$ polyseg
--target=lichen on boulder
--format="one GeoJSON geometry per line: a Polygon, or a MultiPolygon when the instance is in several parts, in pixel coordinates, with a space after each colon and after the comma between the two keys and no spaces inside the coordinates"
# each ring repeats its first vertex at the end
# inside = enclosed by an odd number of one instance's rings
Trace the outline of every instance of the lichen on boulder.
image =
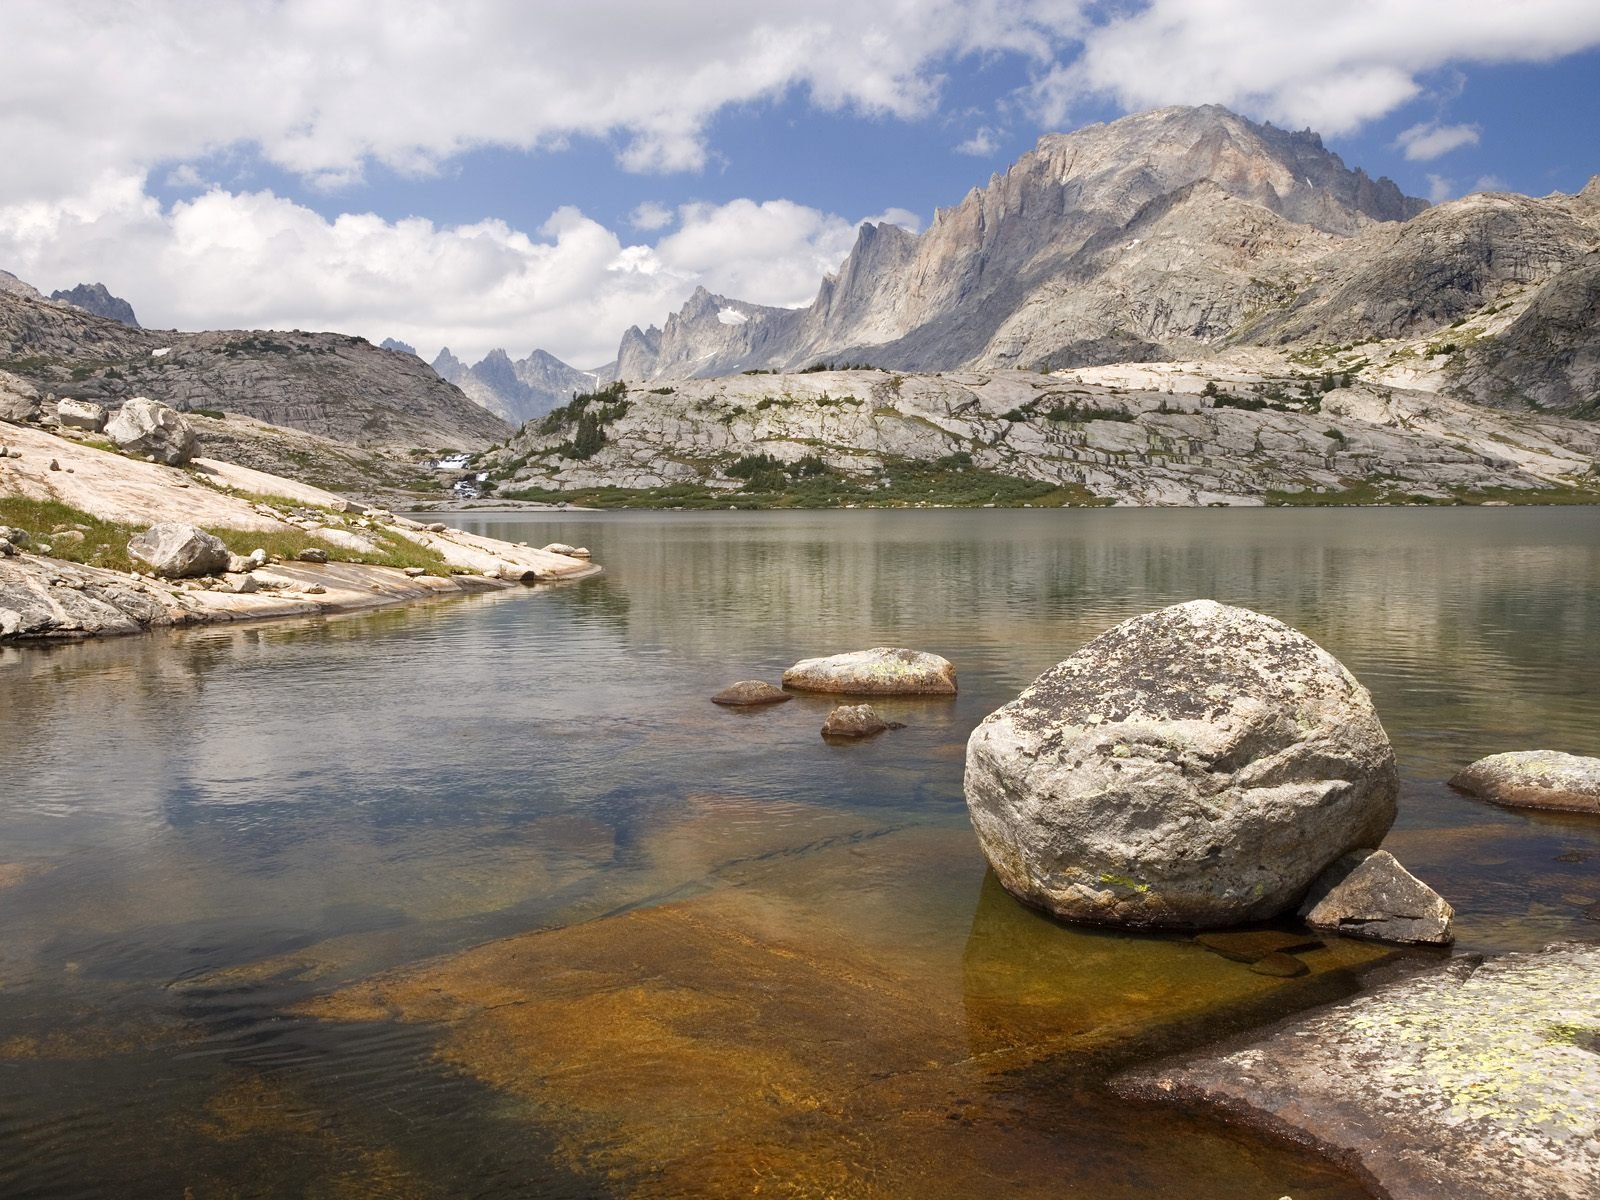
{"type": "Polygon", "coordinates": [[[1448,782],[1456,790],[1509,807],[1600,813],[1600,759],[1547,750],[1536,750],[1496,754],[1480,759],[1452,777],[1448,782]]]}
{"type": "Polygon", "coordinates": [[[1352,850],[1377,847],[1395,817],[1398,786],[1393,750],[1366,691],[1340,663],[1304,635],[1269,617],[1203,599],[1132,618],[1090,642],[979,724],[969,740],[964,791],[980,845],[1001,883],[1021,900],[1069,920],[1131,927],[1211,928],[1269,919],[1291,909],[1328,865],[1352,850]]]}
{"type": "Polygon", "coordinates": [[[899,694],[954,695],[957,690],[955,669],[950,662],[939,655],[902,648],[876,647],[871,649],[802,660],[785,671],[781,681],[786,686],[813,692],[858,695],[892,695],[899,694]]]}

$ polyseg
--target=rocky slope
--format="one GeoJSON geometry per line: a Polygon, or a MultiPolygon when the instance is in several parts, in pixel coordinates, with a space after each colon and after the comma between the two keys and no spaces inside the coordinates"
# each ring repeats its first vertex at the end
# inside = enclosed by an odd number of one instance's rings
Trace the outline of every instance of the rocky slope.
{"type": "MultiPolygon", "coordinates": [[[[930,375],[837,371],[695,380],[593,400],[581,410],[527,429],[486,459],[503,495],[608,487],[632,489],[693,488],[738,496],[753,484],[751,455],[774,459],[790,487],[810,478],[824,503],[829,488],[867,503],[915,464],[940,468],[953,484],[974,470],[1042,482],[1065,490],[1052,501],[1185,505],[1530,498],[1551,490],[1600,497],[1600,427],[1553,416],[1501,415],[1432,392],[1367,381],[1387,364],[1345,354],[1307,366],[1275,351],[1253,350],[1219,361],[1111,366],[1060,372],[977,371],[930,375]]],[[[925,502],[944,499],[936,483],[925,502]]]]}
{"type": "Polygon", "coordinates": [[[591,390],[600,380],[597,374],[576,369],[543,350],[535,350],[522,360],[514,360],[502,349],[495,349],[473,366],[468,366],[446,348],[442,349],[432,365],[437,375],[461,389],[468,397],[515,427],[566,403],[576,393],[591,390]]]}
{"type": "Polygon", "coordinates": [[[384,351],[361,339],[338,334],[266,331],[217,331],[190,333],[139,329],[13,289],[0,292],[0,365],[54,395],[84,398],[114,407],[133,395],[147,395],[183,410],[223,410],[370,448],[481,448],[511,432],[504,422],[474,403],[413,356],[384,351]]]}

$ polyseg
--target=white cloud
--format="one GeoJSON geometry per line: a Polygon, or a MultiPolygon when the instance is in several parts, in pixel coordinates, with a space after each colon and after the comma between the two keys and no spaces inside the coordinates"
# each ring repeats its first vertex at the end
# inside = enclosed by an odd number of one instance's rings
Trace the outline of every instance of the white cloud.
{"type": "Polygon", "coordinates": [[[953,148],[958,153],[978,157],[988,157],[994,154],[999,147],[999,143],[992,128],[986,126],[979,129],[970,137],[953,148]]]}
{"type": "Polygon", "coordinates": [[[1410,127],[1399,134],[1394,145],[1403,150],[1408,161],[1430,161],[1462,146],[1478,144],[1480,131],[1477,126],[1464,124],[1444,125],[1434,122],[1425,122],[1410,127]]]}
{"type": "Polygon", "coordinates": [[[1429,173],[1426,177],[1429,185],[1428,196],[1430,203],[1439,204],[1454,198],[1459,194],[1453,179],[1436,174],[1429,173]]]}
{"type": "Polygon", "coordinates": [[[1470,187],[1470,192],[1503,192],[1509,190],[1507,182],[1497,175],[1489,174],[1478,177],[1470,187]]]}
{"type": "Polygon", "coordinates": [[[474,145],[556,149],[576,135],[612,139],[622,166],[635,171],[693,170],[707,161],[707,122],[727,105],[770,100],[800,88],[816,107],[907,119],[927,114],[937,101],[944,64],[956,57],[1011,51],[1044,63],[1079,27],[1078,0],[813,0],[802,6],[753,5],[743,0],[587,0],[586,4],[528,6],[520,0],[391,0],[376,11],[364,0],[275,0],[271,3],[209,3],[197,0],[131,5],[113,0],[8,0],[0,46],[0,202],[68,196],[79,189],[85,168],[132,174],[242,146],[256,146],[269,162],[325,189],[347,184],[374,160],[401,172],[425,173],[474,145]]]}
{"type": "MultiPolygon", "coordinates": [[[[106,175],[69,203],[0,205],[0,262],[46,291],[97,278],[133,303],[142,321],[151,327],[321,329],[406,340],[430,356],[442,343],[470,362],[496,346],[520,354],[539,346],[579,366],[609,361],[627,325],[658,323],[699,285],[759,304],[798,305],[811,301],[823,273],[835,269],[853,244],[857,223],[785,200],[687,205],[679,211],[680,227],[654,244],[631,244],[574,208],[560,208],[531,235],[496,220],[446,227],[418,217],[391,221],[372,214],[347,213],[331,219],[272,192],[232,193],[216,188],[166,209],[145,193],[139,177],[106,175]]],[[[915,215],[897,208],[877,217],[915,228],[915,215]]]]}
{"type": "Polygon", "coordinates": [[[655,231],[663,229],[672,224],[675,218],[672,210],[661,204],[651,201],[645,201],[636,206],[630,214],[629,223],[635,229],[646,231],[655,231]]]}
{"type": "Polygon", "coordinates": [[[1023,91],[1028,108],[1046,125],[1062,126],[1076,103],[1090,96],[1107,96],[1129,111],[1171,104],[1219,103],[1291,127],[1309,126],[1329,135],[1345,134],[1420,95],[1419,75],[1450,64],[1547,61],[1600,44],[1600,7],[1591,0],[1523,0],[1519,3],[1462,3],[1458,0],[1408,0],[1404,3],[1328,3],[1324,0],[1154,0],[1146,6],[1087,31],[1079,58],[1052,68],[1023,91]]]}

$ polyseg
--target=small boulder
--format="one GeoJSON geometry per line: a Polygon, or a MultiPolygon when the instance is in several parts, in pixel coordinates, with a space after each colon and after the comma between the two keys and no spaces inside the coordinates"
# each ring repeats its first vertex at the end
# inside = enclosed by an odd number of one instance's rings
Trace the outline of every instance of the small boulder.
{"type": "Polygon", "coordinates": [[[871,649],[800,661],[784,672],[783,685],[805,691],[859,695],[894,695],[898,694],[953,695],[957,692],[955,669],[949,661],[937,655],[903,648],[879,647],[871,649]]]}
{"type": "Polygon", "coordinates": [[[1497,754],[1480,759],[1451,778],[1447,783],[1458,791],[1509,807],[1600,813],[1600,758],[1578,756],[1562,752],[1539,750],[1497,754]]]}
{"type": "Polygon", "coordinates": [[[1292,908],[1329,864],[1354,849],[1376,847],[1394,820],[1399,789],[1394,754],[1366,690],[1334,658],[1303,635],[1271,617],[1209,601],[1194,601],[1130,619],[1090,642],[979,724],[969,740],[964,791],[979,844],[1002,884],[1022,900],[1065,919],[1138,928],[1213,928],[1268,920],[1292,908]]]}
{"type": "Polygon", "coordinates": [[[1311,928],[1333,931],[1348,936],[1408,944],[1449,945],[1454,939],[1451,924],[1454,914],[1453,906],[1408,872],[1389,852],[1379,850],[1350,853],[1333,864],[1314,882],[1298,913],[1311,928]]]}
{"type": "Polygon", "coordinates": [[[792,698],[789,694],[765,681],[753,680],[743,680],[730,685],[711,697],[713,703],[728,706],[754,706],[774,704],[788,701],[792,698]]]}
{"type": "Polygon", "coordinates": [[[259,590],[259,584],[252,574],[231,571],[223,577],[223,589],[234,594],[252,594],[259,590]]]}
{"type": "Polygon", "coordinates": [[[878,734],[896,726],[883,720],[869,704],[855,705],[840,705],[832,709],[825,720],[821,732],[824,737],[853,738],[863,738],[878,734]]]}
{"type": "Polygon", "coordinates": [[[263,566],[268,562],[268,555],[264,549],[259,547],[252,550],[248,557],[253,569],[263,566]]]}
{"type": "Polygon", "coordinates": [[[178,466],[187,463],[193,456],[198,440],[188,419],[162,402],[143,397],[134,397],[126,402],[116,415],[106,424],[104,432],[120,449],[132,453],[146,454],[167,465],[178,466]]]}
{"type": "Polygon", "coordinates": [[[328,552],[324,549],[313,547],[308,547],[300,550],[297,556],[298,561],[316,564],[324,564],[328,562],[328,552]]]}
{"type": "Polygon", "coordinates": [[[89,401],[65,397],[57,402],[56,411],[58,422],[61,426],[93,432],[98,432],[104,428],[107,420],[106,410],[99,404],[89,401]]]}
{"type": "Polygon", "coordinates": [[[449,526],[442,522],[434,522],[428,524],[424,527],[426,531],[440,533],[445,532],[449,526]]]}
{"type": "Polygon", "coordinates": [[[406,577],[411,578],[418,578],[426,573],[425,568],[417,566],[408,566],[402,569],[406,577]]]}
{"type": "Polygon", "coordinates": [[[8,541],[17,547],[24,547],[28,545],[31,537],[27,531],[19,527],[0,526],[0,537],[8,541]]]}
{"type": "Polygon", "coordinates": [[[227,570],[231,574],[238,574],[247,572],[253,569],[255,565],[252,559],[247,557],[230,553],[227,570]]]}
{"type": "Polygon", "coordinates": [[[557,554],[565,556],[575,556],[575,548],[565,543],[553,542],[542,547],[542,552],[557,554]]]}
{"type": "Polygon", "coordinates": [[[165,522],[154,525],[128,541],[127,549],[130,556],[149,565],[157,576],[174,579],[204,576],[220,573],[227,569],[230,555],[227,546],[218,538],[192,525],[178,522],[165,522]]]}
{"type": "Polygon", "coordinates": [[[5,538],[0,537],[0,556],[7,557],[13,557],[17,553],[17,549],[12,542],[5,538]]]}

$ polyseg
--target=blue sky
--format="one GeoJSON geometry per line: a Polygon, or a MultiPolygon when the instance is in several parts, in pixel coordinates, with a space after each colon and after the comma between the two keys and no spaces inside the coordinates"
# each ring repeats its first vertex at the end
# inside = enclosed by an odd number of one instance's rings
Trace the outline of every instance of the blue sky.
{"type": "Polygon", "coordinates": [[[429,357],[444,343],[471,359],[498,345],[519,356],[538,345],[586,367],[607,359],[626,324],[660,322],[697,284],[760,303],[803,304],[848,249],[859,220],[885,217],[915,227],[1012,162],[1041,135],[1167,103],[1222,103],[1253,118],[1318,129],[1347,163],[1396,180],[1407,193],[1438,200],[1485,188],[1575,191],[1600,169],[1600,5],[1591,0],[1323,0],[1135,0],[814,0],[803,6],[712,0],[593,0],[582,8],[501,0],[394,0],[377,14],[353,0],[247,0],[223,6],[180,0],[121,6],[99,0],[12,0],[0,60],[0,153],[11,168],[0,182],[0,265],[47,290],[97,278],[131,300],[147,324],[180,327],[313,327],[408,339],[429,357]]]}

